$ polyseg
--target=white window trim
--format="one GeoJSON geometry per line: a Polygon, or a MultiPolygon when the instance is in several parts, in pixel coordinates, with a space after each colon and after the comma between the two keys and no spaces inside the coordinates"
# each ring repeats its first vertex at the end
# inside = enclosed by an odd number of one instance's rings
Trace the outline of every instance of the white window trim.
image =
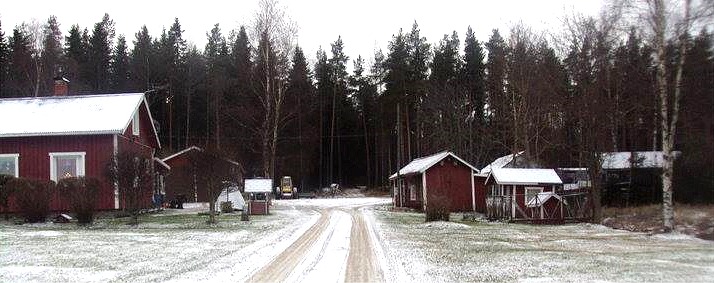
{"type": "Polygon", "coordinates": [[[14,157],[15,164],[15,168],[14,177],[18,178],[19,176],[19,153],[16,153],[12,154],[0,154],[0,157],[9,157],[13,158],[14,157]]]}
{"type": "Polygon", "coordinates": [[[132,121],[132,134],[135,136],[139,136],[140,134],[140,109],[137,109],[137,110],[134,114],[132,121]]]}
{"type": "Polygon", "coordinates": [[[50,180],[57,182],[59,177],[56,174],[56,170],[55,157],[68,156],[77,156],[77,155],[81,156],[80,160],[77,164],[77,176],[84,176],[85,172],[86,152],[49,152],[50,164],[50,180]]]}

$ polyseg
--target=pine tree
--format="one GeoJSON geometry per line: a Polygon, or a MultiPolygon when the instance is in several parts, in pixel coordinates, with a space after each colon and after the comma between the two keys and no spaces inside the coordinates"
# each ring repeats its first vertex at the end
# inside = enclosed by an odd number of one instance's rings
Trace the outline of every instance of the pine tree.
{"type": "Polygon", "coordinates": [[[65,58],[65,68],[62,75],[66,78],[70,80],[70,93],[74,93],[87,89],[86,84],[87,76],[86,78],[87,52],[87,46],[83,39],[83,34],[78,25],[73,25],[70,29],[67,37],[65,37],[65,46],[64,50],[65,58]]]}
{"type": "Polygon", "coordinates": [[[485,74],[484,55],[481,43],[477,40],[470,26],[467,29],[464,45],[464,53],[463,60],[464,64],[460,72],[460,84],[466,92],[469,108],[469,127],[468,131],[469,141],[467,159],[473,162],[476,161],[480,162],[485,160],[477,160],[476,155],[483,155],[485,138],[483,134],[483,124],[485,97],[485,74]],[[475,150],[477,146],[480,150],[475,150]]]}
{"type": "Polygon", "coordinates": [[[89,64],[91,68],[91,73],[89,73],[90,82],[94,91],[102,93],[108,91],[110,83],[110,63],[115,33],[114,22],[110,19],[108,14],[105,14],[100,22],[96,23],[89,41],[89,48],[88,52],[89,64]]]}
{"type": "Polygon", "coordinates": [[[212,129],[213,136],[208,136],[209,130],[206,138],[214,142],[206,144],[221,150],[221,129],[223,117],[222,113],[225,94],[228,87],[228,81],[226,68],[228,61],[228,49],[226,41],[220,30],[219,24],[215,24],[211,31],[207,33],[208,41],[204,50],[204,55],[207,61],[207,72],[208,70],[207,80],[208,88],[211,94],[206,98],[209,102],[207,112],[213,115],[213,128],[207,122],[207,128],[212,129]]]}
{"type": "Polygon", "coordinates": [[[58,75],[60,75],[60,63],[62,59],[62,48],[61,44],[62,34],[60,30],[59,25],[55,16],[51,16],[43,28],[43,48],[41,56],[41,78],[39,94],[42,95],[51,95],[53,91],[53,78],[58,75]]]}
{"type": "Polygon", "coordinates": [[[151,63],[154,61],[153,56],[154,53],[152,43],[152,38],[150,35],[146,26],[142,26],[139,32],[135,33],[135,38],[133,42],[134,47],[131,52],[130,68],[130,72],[132,76],[132,80],[134,84],[133,91],[146,91],[152,88],[151,87],[153,82],[153,67],[151,63]]]}
{"type": "Polygon", "coordinates": [[[450,37],[446,33],[439,43],[439,46],[435,49],[433,61],[431,67],[430,81],[433,83],[443,85],[453,82],[458,76],[461,65],[461,59],[459,56],[459,47],[460,43],[458,38],[458,34],[454,31],[450,37]]]}
{"type": "Polygon", "coordinates": [[[2,26],[0,21],[0,98],[5,97],[7,77],[8,61],[8,54],[9,50],[5,39],[5,35],[2,30],[2,26]]]}
{"type": "Polygon", "coordinates": [[[8,96],[13,97],[28,97],[33,95],[34,83],[34,79],[36,75],[36,70],[32,56],[32,44],[27,32],[20,27],[16,27],[13,31],[13,35],[10,39],[10,55],[7,86],[8,88],[8,96]]]}
{"type": "MultiPolygon", "coordinates": [[[[489,120],[490,128],[490,132],[496,136],[492,138],[495,145],[506,145],[507,141],[504,134],[508,125],[508,108],[506,102],[505,86],[506,72],[506,58],[507,48],[504,40],[497,29],[494,29],[488,41],[485,45],[488,52],[486,67],[486,99],[488,106],[486,115],[489,120]]],[[[492,156],[502,154],[509,149],[501,148],[492,153],[492,156]]]]}
{"type": "Polygon", "coordinates": [[[125,35],[118,36],[118,37],[116,46],[112,55],[111,66],[111,91],[116,92],[125,92],[130,90],[129,84],[130,80],[128,47],[127,46],[125,35]]]}

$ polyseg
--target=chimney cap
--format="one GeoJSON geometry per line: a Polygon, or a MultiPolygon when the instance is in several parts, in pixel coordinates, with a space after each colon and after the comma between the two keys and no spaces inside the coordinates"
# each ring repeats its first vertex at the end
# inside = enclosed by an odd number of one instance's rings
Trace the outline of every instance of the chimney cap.
{"type": "Polygon", "coordinates": [[[52,79],[55,81],[62,81],[66,83],[67,83],[71,82],[66,78],[62,76],[57,76],[52,79]]]}

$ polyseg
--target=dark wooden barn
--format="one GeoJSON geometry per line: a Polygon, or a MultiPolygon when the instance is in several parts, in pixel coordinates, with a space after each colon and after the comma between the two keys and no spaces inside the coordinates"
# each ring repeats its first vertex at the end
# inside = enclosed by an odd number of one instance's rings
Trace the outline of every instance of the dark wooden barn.
{"type": "Polygon", "coordinates": [[[451,152],[445,151],[436,154],[416,159],[412,161],[390,177],[394,191],[394,206],[399,207],[406,207],[426,211],[432,206],[444,206],[449,208],[452,212],[476,210],[476,200],[473,174],[479,171],[468,163],[451,152]]]}
{"type": "MultiPolygon", "coordinates": [[[[206,189],[202,186],[200,181],[196,174],[198,174],[197,170],[192,166],[190,156],[193,154],[202,154],[205,150],[196,146],[192,146],[162,159],[162,161],[170,167],[172,171],[165,177],[165,201],[175,200],[179,198],[183,198],[188,202],[209,202],[209,195],[206,189]]],[[[237,182],[242,179],[243,171],[240,163],[226,158],[221,158],[222,165],[230,171],[231,179],[226,181],[237,182]]]]}
{"type": "MultiPolygon", "coordinates": [[[[112,94],[69,96],[57,95],[49,97],[0,99],[0,170],[0,174],[7,174],[19,177],[57,181],[65,177],[84,176],[99,178],[101,186],[97,210],[121,209],[123,205],[118,189],[106,179],[105,171],[113,155],[129,151],[137,152],[149,159],[153,158],[155,152],[160,145],[146,99],[142,93],[130,93],[126,94],[112,94]]],[[[69,210],[68,204],[59,195],[55,195],[51,202],[51,210],[57,211],[69,210]]],[[[151,203],[151,191],[146,196],[146,206],[151,203]]]]}

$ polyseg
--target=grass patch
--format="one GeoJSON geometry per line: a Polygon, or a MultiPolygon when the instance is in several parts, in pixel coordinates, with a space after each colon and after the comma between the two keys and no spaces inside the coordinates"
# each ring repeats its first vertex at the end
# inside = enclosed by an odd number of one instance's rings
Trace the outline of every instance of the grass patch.
{"type": "MultiPolygon", "coordinates": [[[[657,232],[663,227],[662,206],[658,204],[622,208],[608,207],[603,210],[604,219],[602,224],[613,228],[639,232],[657,232]]],[[[695,236],[703,239],[714,240],[714,205],[698,205],[674,204],[675,220],[675,230],[681,233],[695,236]]]]}

